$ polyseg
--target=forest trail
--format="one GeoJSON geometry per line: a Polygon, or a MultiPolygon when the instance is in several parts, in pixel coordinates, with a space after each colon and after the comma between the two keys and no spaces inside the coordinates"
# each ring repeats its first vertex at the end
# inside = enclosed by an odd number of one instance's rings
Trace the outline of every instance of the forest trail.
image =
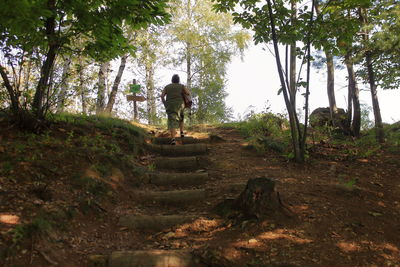
{"type": "Polygon", "coordinates": [[[292,164],[274,152],[260,154],[253,150],[240,135],[236,129],[224,128],[209,128],[208,132],[215,135],[220,142],[206,144],[208,152],[197,155],[185,152],[173,158],[165,151],[194,146],[190,143],[175,147],[165,146],[157,151],[165,157],[153,155],[148,165],[156,167],[156,172],[149,176],[150,184],[141,189],[139,205],[135,207],[136,211],[125,210],[126,217],[120,217],[119,224],[136,233],[140,232],[136,239],[139,244],[118,250],[111,254],[108,266],[282,266],[400,266],[399,196],[400,192],[399,169],[398,155],[377,155],[368,159],[348,160],[340,158],[341,147],[319,145],[318,159],[304,165],[292,164]],[[282,197],[298,215],[293,219],[270,218],[264,221],[224,219],[212,213],[213,207],[227,199],[236,198],[245,187],[247,180],[256,177],[267,177],[275,179],[282,197]],[[185,165],[184,171],[174,168],[185,165]],[[347,181],[355,179],[354,185],[347,181]]]}
{"type": "Polygon", "coordinates": [[[207,169],[202,169],[206,160],[207,147],[206,140],[187,138],[180,138],[178,145],[174,146],[169,145],[169,138],[156,138],[149,148],[161,155],[152,160],[155,170],[148,174],[148,182],[153,188],[141,190],[135,193],[135,198],[145,207],[147,212],[143,214],[131,213],[120,217],[118,225],[133,231],[144,232],[151,236],[170,229],[163,237],[164,241],[162,246],[157,242],[153,242],[153,247],[132,251],[115,251],[108,257],[108,267],[125,267],[136,266],[151,267],[155,266],[164,267],[205,266],[193,258],[188,245],[176,239],[180,232],[172,230],[184,224],[207,220],[204,216],[207,210],[199,208],[193,209],[193,205],[206,207],[207,195],[204,185],[208,179],[207,169]]]}
{"type": "MultiPolygon", "coordinates": [[[[52,262],[64,267],[85,266],[123,267],[128,266],[223,266],[400,266],[400,153],[381,150],[365,158],[349,158],[345,150],[350,148],[345,145],[318,143],[311,146],[311,157],[306,164],[295,164],[282,155],[273,151],[259,152],[247,143],[236,128],[206,126],[198,126],[188,133],[192,138],[187,138],[177,146],[163,145],[165,138],[155,138],[146,145],[148,149],[135,160],[144,171],[129,176],[129,170],[123,169],[126,175],[111,175],[113,194],[108,198],[98,199],[87,212],[78,212],[66,223],[70,226],[60,231],[55,231],[45,240],[32,240],[32,253],[28,249],[9,266],[27,266],[26,262],[31,261],[31,266],[51,266],[52,262]],[[265,176],[274,179],[282,199],[297,215],[293,218],[278,218],[266,215],[266,220],[227,218],[220,217],[214,213],[214,207],[225,200],[237,198],[244,189],[248,179],[265,176]]],[[[74,151],[70,153],[78,160],[62,162],[58,159],[51,164],[61,164],[65,169],[49,187],[55,196],[49,201],[39,201],[12,183],[3,184],[3,191],[21,192],[18,197],[3,198],[10,211],[16,205],[32,205],[55,210],[57,203],[75,207],[76,197],[86,192],[68,189],[70,178],[66,175],[81,164],[86,166],[82,160],[93,160],[91,155],[82,154],[83,158],[74,151]]],[[[6,135],[3,140],[8,144],[6,135]]]]}

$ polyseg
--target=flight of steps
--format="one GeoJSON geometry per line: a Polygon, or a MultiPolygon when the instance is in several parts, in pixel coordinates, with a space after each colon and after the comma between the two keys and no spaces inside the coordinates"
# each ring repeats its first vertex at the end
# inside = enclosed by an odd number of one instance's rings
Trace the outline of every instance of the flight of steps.
{"type": "MultiPolygon", "coordinates": [[[[169,146],[170,138],[158,138],[147,147],[159,155],[154,161],[155,171],[149,174],[149,182],[154,186],[155,190],[139,191],[134,195],[140,204],[152,207],[157,211],[152,214],[129,214],[119,219],[119,227],[125,227],[131,230],[152,234],[193,221],[202,215],[188,212],[188,208],[194,203],[205,202],[207,197],[207,192],[202,186],[208,180],[208,174],[201,166],[208,148],[206,143],[200,143],[202,140],[186,137],[181,139],[182,145],[169,146]]],[[[92,266],[123,267],[189,267],[204,266],[193,256],[189,250],[175,250],[146,249],[133,251],[116,251],[107,256],[91,256],[89,260],[92,266]]]]}

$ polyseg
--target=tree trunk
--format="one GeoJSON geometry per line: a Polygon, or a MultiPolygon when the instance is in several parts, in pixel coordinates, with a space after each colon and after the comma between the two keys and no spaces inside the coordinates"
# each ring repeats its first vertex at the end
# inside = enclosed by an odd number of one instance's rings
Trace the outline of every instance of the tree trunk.
{"type": "Polygon", "coordinates": [[[83,64],[82,59],[83,58],[79,57],[79,71],[78,69],[79,77],[79,84],[81,100],[82,108],[82,112],[85,116],[87,114],[87,110],[86,95],[85,81],[84,74],[84,68],[83,64]]]}
{"type": "Polygon", "coordinates": [[[189,91],[191,90],[191,81],[192,77],[191,68],[191,44],[188,42],[186,42],[186,65],[187,79],[186,86],[189,91]]]}
{"type": "Polygon", "coordinates": [[[298,121],[297,116],[295,112],[295,107],[291,103],[288,94],[288,89],[286,86],[286,84],[281,63],[279,50],[275,27],[275,23],[272,10],[272,5],[270,0],[267,0],[272,33],[272,37],[274,48],[276,62],[281,84],[286,106],[288,112],[291,131],[291,135],[294,152],[294,157],[297,162],[304,162],[304,156],[301,152],[301,149],[299,141],[298,130],[297,132],[298,126],[298,121]]]}
{"type": "Polygon", "coordinates": [[[347,112],[346,127],[346,129],[351,129],[352,116],[353,112],[353,98],[352,87],[350,79],[348,81],[348,95],[347,112]]]}
{"type": "MultiPolygon", "coordinates": [[[[47,53],[43,64],[41,70],[40,78],[37,86],[33,101],[32,108],[34,113],[37,118],[43,118],[45,114],[45,111],[43,107],[46,89],[48,89],[48,83],[51,71],[54,64],[57,52],[59,46],[56,40],[55,28],[56,24],[56,20],[55,16],[50,16],[52,17],[47,18],[45,24],[48,42],[49,42],[49,48],[47,53]]],[[[55,10],[56,0],[48,0],[48,8],[51,10],[55,10]]]]}
{"type": "Polygon", "coordinates": [[[114,81],[107,105],[105,111],[106,113],[111,114],[115,101],[121,79],[122,76],[126,65],[127,57],[128,59],[128,54],[127,54],[121,57],[121,59],[119,69],[114,81]]]}
{"type": "Polygon", "coordinates": [[[4,82],[4,86],[5,86],[9,95],[11,102],[11,109],[14,114],[15,115],[19,115],[20,108],[19,101],[18,97],[14,89],[11,84],[6,71],[4,67],[0,65],[0,73],[4,82]]]}
{"type": "Polygon", "coordinates": [[[38,118],[43,118],[45,113],[44,106],[44,99],[46,95],[46,89],[48,89],[51,70],[54,64],[56,55],[57,46],[53,46],[51,45],[47,54],[46,57],[45,61],[41,69],[41,73],[37,88],[36,89],[32,106],[34,113],[38,118]]]}
{"type": "Polygon", "coordinates": [[[25,68],[24,83],[24,90],[25,94],[23,96],[22,103],[21,105],[26,109],[28,104],[27,93],[28,95],[29,87],[29,82],[31,74],[32,66],[32,53],[29,54],[28,65],[26,69],[25,68]]]}
{"type": "MultiPolygon", "coordinates": [[[[295,108],[296,104],[296,95],[297,91],[296,78],[296,42],[293,42],[295,43],[290,45],[290,73],[289,77],[290,95],[290,101],[291,103],[295,108]]],[[[297,8],[296,1],[292,0],[291,1],[291,13],[292,11],[291,18],[291,24],[293,25],[297,15],[297,8]]]]}
{"type": "MultiPolygon", "coordinates": [[[[305,107],[304,105],[305,113],[305,119],[303,135],[299,134],[300,152],[302,156],[303,162],[305,159],[306,152],[306,148],[307,142],[306,144],[308,126],[309,106],[310,83],[311,63],[311,29],[313,28],[314,18],[314,5],[315,7],[314,1],[312,1],[311,16],[310,15],[309,26],[308,24],[309,31],[307,35],[307,76],[306,81],[307,83],[305,97],[305,107]]],[[[299,125],[299,122],[297,121],[298,126],[300,129],[299,125]]]]}
{"type": "Polygon", "coordinates": [[[67,57],[64,62],[61,80],[61,88],[57,98],[57,105],[56,109],[57,113],[63,112],[64,109],[65,99],[68,89],[68,79],[69,71],[71,63],[71,57],[67,57]]]}
{"type": "MultiPolygon", "coordinates": [[[[138,120],[138,108],[137,101],[133,101],[133,110],[134,114],[133,119],[136,123],[138,120]]],[[[135,79],[133,79],[132,84],[137,84],[137,80],[135,79]]],[[[136,93],[135,93],[132,95],[136,96],[136,93]]]]}
{"type": "Polygon", "coordinates": [[[327,63],[327,91],[329,102],[330,111],[331,117],[332,122],[335,127],[337,123],[335,120],[337,116],[337,109],[335,97],[334,78],[334,67],[333,56],[331,52],[327,50],[325,50],[326,57],[327,63]]]}
{"type": "Polygon", "coordinates": [[[361,113],[359,95],[359,89],[357,83],[353,65],[353,62],[350,55],[348,53],[345,57],[345,61],[348,73],[349,85],[349,92],[351,92],[351,98],[354,112],[353,113],[353,117],[351,127],[353,135],[358,138],[360,137],[361,117],[361,113]]]}
{"type": "MultiPolygon", "coordinates": [[[[334,65],[333,56],[331,51],[327,49],[324,49],[325,55],[326,55],[327,67],[327,92],[329,103],[330,112],[331,120],[334,126],[336,126],[336,121],[338,111],[337,109],[335,96],[334,77],[334,65]]],[[[316,14],[319,16],[321,13],[319,2],[320,1],[314,1],[313,3],[315,7],[316,14]]]]}
{"type": "MultiPolygon", "coordinates": [[[[366,66],[368,75],[368,79],[370,86],[371,95],[372,101],[375,120],[376,137],[379,143],[384,143],[384,135],[383,126],[377,92],[377,88],[375,78],[375,74],[373,69],[372,58],[371,50],[367,50],[365,53],[366,66]]],[[[364,26],[368,24],[367,12],[365,8],[360,8],[359,11],[360,19],[364,26]]],[[[365,32],[363,35],[363,40],[368,42],[369,38],[369,32],[365,32]]]]}
{"type": "MultiPolygon", "coordinates": [[[[191,55],[192,57],[191,50],[191,43],[188,41],[186,41],[186,67],[187,77],[187,81],[186,85],[189,91],[191,90],[191,88],[192,82],[191,84],[192,77],[191,68],[192,60],[191,55]]],[[[186,14],[189,21],[193,20],[192,15],[191,0],[187,0],[186,10],[187,14],[186,14]]]]}
{"type": "Polygon", "coordinates": [[[97,96],[96,109],[96,114],[98,115],[104,112],[105,105],[106,87],[106,74],[109,66],[109,62],[105,62],[101,64],[99,71],[98,90],[97,96]]]}
{"type": "Polygon", "coordinates": [[[377,92],[377,87],[375,81],[375,77],[372,64],[371,53],[367,50],[366,57],[366,61],[368,72],[368,77],[370,85],[371,94],[374,113],[375,120],[375,124],[376,136],[379,143],[384,143],[384,135],[382,119],[380,109],[378,97],[377,92]]]}
{"type": "Polygon", "coordinates": [[[153,124],[155,123],[156,111],[155,94],[154,81],[154,66],[152,62],[148,62],[146,65],[146,77],[147,97],[147,108],[148,122],[149,124],[153,124]]]}

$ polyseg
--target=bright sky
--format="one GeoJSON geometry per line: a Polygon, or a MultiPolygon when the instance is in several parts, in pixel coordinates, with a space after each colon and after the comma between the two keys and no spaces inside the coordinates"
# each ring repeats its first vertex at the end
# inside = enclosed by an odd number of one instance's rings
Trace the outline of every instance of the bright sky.
{"type": "MultiPolygon", "coordinates": [[[[233,60],[228,69],[228,77],[227,91],[229,95],[226,101],[228,106],[233,107],[235,117],[241,116],[248,111],[249,105],[254,106],[256,111],[263,111],[267,105],[267,100],[273,113],[285,112],[286,108],[284,102],[283,95],[277,95],[280,84],[276,66],[275,59],[268,50],[264,51],[260,46],[251,46],[244,54],[243,63],[238,56],[233,60]]],[[[378,95],[383,121],[389,123],[400,121],[400,88],[397,90],[378,90],[378,95]]],[[[326,91],[326,77],[324,69],[319,72],[312,68],[311,73],[310,100],[310,110],[320,107],[328,107],[328,99],[326,91]]],[[[347,109],[347,82],[346,77],[347,71],[345,70],[336,70],[335,77],[335,84],[337,107],[347,109]]],[[[369,91],[360,91],[360,98],[361,102],[372,106],[371,99],[371,95],[369,91]]],[[[367,89],[367,86],[359,84],[360,89],[367,89]]],[[[302,95],[298,94],[298,100],[303,99],[302,95]]],[[[299,102],[298,108],[302,108],[299,102]]],[[[373,113],[369,116],[373,119],[373,113]]],[[[303,67],[304,75],[306,69],[303,67]]]]}

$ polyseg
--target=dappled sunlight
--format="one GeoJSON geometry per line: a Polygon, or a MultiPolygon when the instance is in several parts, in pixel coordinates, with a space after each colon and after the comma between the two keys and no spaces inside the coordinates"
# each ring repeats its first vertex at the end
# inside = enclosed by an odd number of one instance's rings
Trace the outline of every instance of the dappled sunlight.
{"type": "Polygon", "coordinates": [[[222,253],[223,253],[224,258],[229,259],[227,260],[234,261],[239,259],[243,256],[241,252],[236,249],[232,247],[227,247],[229,248],[225,248],[222,253]]]}
{"type": "Polygon", "coordinates": [[[103,183],[107,184],[115,190],[116,190],[118,186],[115,182],[117,182],[113,180],[120,180],[124,178],[122,177],[121,179],[121,174],[116,175],[112,181],[102,178],[100,173],[98,171],[94,170],[94,167],[92,166],[87,169],[86,169],[84,173],[85,177],[86,177],[103,182],[103,183]]]}
{"type": "Polygon", "coordinates": [[[265,244],[259,240],[255,238],[249,238],[251,239],[240,241],[236,241],[238,242],[233,243],[233,246],[239,248],[255,248],[260,246],[264,246],[265,244]]]}
{"type": "Polygon", "coordinates": [[[0,223],[11,225],[16,225],[20,223],[20,217],[14,214],[8,213],[2,213],[4,214],[0,214],[0,223]]]}
{"type": "Polygon", "coordinates": [[[385,243],[381,245],[380,248],[386,250],[388,250],[394,253],[399,253],[399,251],[400,251],[398,247],[392,244],[388,243],[385,243]]]}
{"type": "Polygon", "coordinates": [[[351,253],[365,251],[363,252],[375,251],[379,253],[380,251],[380,256],[386,260],[394,260],[398,259],[400,250],[398,246],[392,244],[387,242],[379,244],[376,243],[368,240],[360,241],[362,242],[357,243],[353,241],[343,241],[338,242],[336,245],[340,250],[346,253],[351,253]]]}
{"type": "Polygon", "coordinates": [[[275,229],[277,230],[261,233],[257,238],[257,239],[264,240],[271,240],[284,239],[294,243],[301,244],[313,243],[313,240],[297,236],[295,236],[300,234],[295,231],[290,231],[283,229],[275,229]]]}
{"type": "Polygon", "coordinates": [[[355,243],[356,242],[349,242],[341,241],[336,244],[342,251],[347,253],[351,252],[360,251],[361,247],[360,245],[355,243]]]}
{"type": "Polygon", "coordinates": [[[189,223],[182,224],[179,228],[176,229],[176,237],[180,237],[180,238],[188,236],[190,233],[197,232],[199,233],[206,232],[210,233],[215,231],[218,226],[220,225],[221,221],[222,220],[210,219],[203,218],[199,218],[189,223]]]}
{"type": "Polygon", "coordinates": [[[299,212],[306,211],[310,209],[309,205],[298,205],[296,206],[292,206],[292,210],[293,208],[294,210],[299,212]]]}

